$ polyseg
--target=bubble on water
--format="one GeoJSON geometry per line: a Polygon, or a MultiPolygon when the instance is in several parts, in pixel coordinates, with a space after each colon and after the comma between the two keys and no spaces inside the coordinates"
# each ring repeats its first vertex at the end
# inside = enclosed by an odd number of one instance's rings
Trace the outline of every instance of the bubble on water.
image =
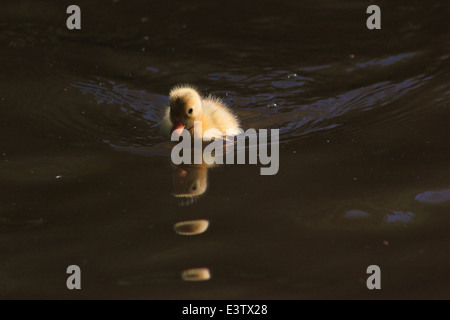
{"type": "Polygon", "coordinates": [[[429,204],[439,204],[444,203],[450,201],[450,189],[446,189],[444,190],[432,191],[428,191],[421,193],[420,193],[415,196],[415,200],[422,203],[429,204]]]}

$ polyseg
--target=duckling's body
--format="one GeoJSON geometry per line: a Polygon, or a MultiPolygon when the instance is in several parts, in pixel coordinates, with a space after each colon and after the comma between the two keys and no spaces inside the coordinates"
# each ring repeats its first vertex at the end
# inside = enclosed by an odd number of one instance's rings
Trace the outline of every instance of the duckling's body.
{"type": "Polygon", "coordinates": [[[169,105],[166,109],[164,118],[161,123],[161,132],[169,137],[173,131],[179,129],[186,129],[194,136],[194,121],[201,121],[202,125],[202,136],[208,138],[214,137],[216,135],[206,132],[210,129],[216,129],[220,131],[224,137],[226,135],[231,136],[239,134],[239,123],[237,118],[225,105],[220,99],[210,96],[202,98],[196,89],[188,86],[177,86],[172,89],[169,96],[169,105]]]}

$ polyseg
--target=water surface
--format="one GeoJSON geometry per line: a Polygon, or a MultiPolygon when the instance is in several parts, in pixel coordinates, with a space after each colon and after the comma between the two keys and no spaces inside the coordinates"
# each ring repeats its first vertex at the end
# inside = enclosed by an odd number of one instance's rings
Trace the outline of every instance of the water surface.
{"type": "Polygon", "coordinates": [[[449,298],[450,149],[449,144],[450,99],[448,5],[444,0],[427,3],[416,1],[380,2],[383,29],[371,32],[365,26],[367,4],[360,1],[193,1],[78,1],[82,11],[82,30],[69,31],[65,26],[67,4],[59,1],[40,2],[24,0],[0,4],[0,244],[0,297],[5,299],[24,298],[229,299],[392,298],[449,298]],[[256,165],[186,166],[176,167],[170,162],[170,145],[156,128],[171,87],[179,83],[194,83],[203,93],[219,96],[238,114],[244,128],[280,129],[280,170],[275,176],[261,176],[256,165]],[[66,289],[66,267],[75,264],[82,269],[82,290],[76,292],[66,289]],[[366,288],[367,266],[379,265],[382,273],[382,290],[373,292],[366,288]]]}

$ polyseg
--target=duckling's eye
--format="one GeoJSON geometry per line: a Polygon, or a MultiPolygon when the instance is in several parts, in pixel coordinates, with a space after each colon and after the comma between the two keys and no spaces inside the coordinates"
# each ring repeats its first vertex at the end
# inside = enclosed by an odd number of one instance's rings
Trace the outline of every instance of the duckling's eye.
{"type": "Polygon", "coordinates": [[[198,187],[196,186],[198,185],[193,185],[192,188],[193,191],[196,191],[198,187]]]}
{"type": "Polygon", "coordinates": [[[188,114],[192,114],[193,110],[193,108],[191,108],[188,110],[188,114]]]}

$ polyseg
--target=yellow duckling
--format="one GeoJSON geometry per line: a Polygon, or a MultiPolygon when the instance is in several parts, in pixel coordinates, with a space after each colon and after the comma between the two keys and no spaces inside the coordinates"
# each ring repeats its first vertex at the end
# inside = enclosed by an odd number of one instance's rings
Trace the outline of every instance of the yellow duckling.
{"type": "Polygon", "coordinates": [[[166,109],[164,118],[160,124],[162,133],[169,136],[177,129],[185,129],[189,131],[193,137],[194,133],[194,121],[201,121],[202,125],[202,136],[208,138],[214,137],[214,135],[209,135],[207,131],[214,128],[220,131],[224,135],[233,136],[239,134],[239,122],[237,118],[225,105],[221,100],[213,96],[201,97],[197,90],[189,86],[176,86],[170,91],[169,98],[169,105],[166,109]]]}
{"type": "Polygon", "coordinates": [[[177,166],[173,173],[173,196],[179,199],[179,204],[184,206],[192,204],[206,191],[208,182],[207,181],[208,166],[204,163],[200,165],[193,165],[177,166]]]}

